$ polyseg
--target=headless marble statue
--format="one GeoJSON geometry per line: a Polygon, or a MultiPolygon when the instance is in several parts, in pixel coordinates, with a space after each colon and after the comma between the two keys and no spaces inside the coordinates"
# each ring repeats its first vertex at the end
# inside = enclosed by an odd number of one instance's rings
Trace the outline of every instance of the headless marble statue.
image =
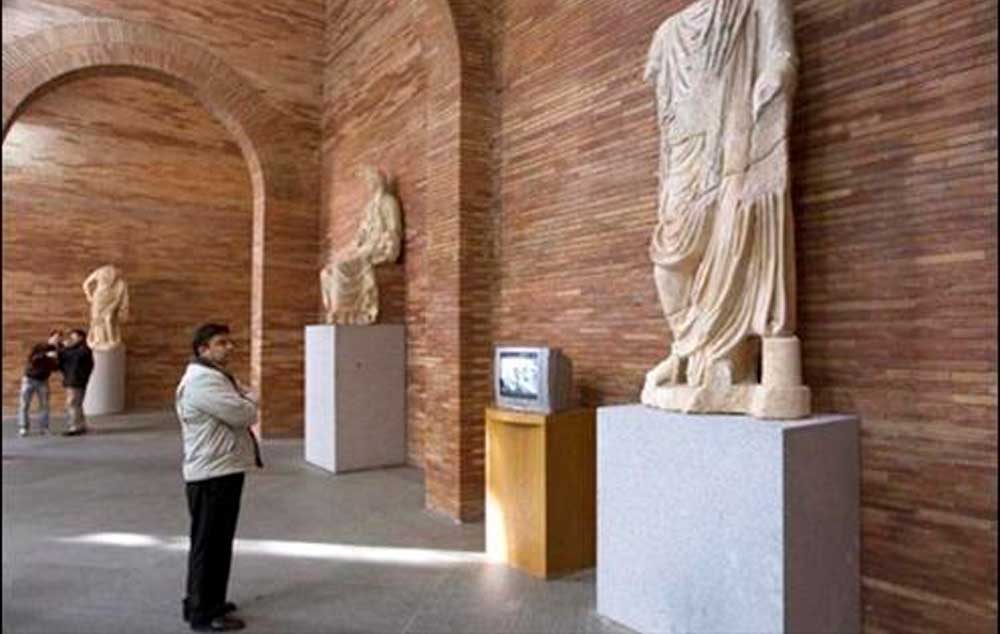
{"type": "Polygon", "coordinates": [[[388,191],[385,177],[376,169],[367,165],[358,171],[366,179],[371,190],[371,198],[365,209],[364,216],[352,243],[342,254],[330,250],[327,263],[320,273],[321,288],[326,322],[333,324],[370,324],[375,322],[379,311],[378,290],[374,270],[375,265],[396,260],[400,254],[402,231],[400,211],[396,198],[388,191]]]}
{"type": "Polygon", "coordinates": [[[129,319],[129,298],[127,286],[122,271],[113,265],[104,265],[93,271],[83,284],[83,289],[90,306],[91,322],[87,337],[88,344],[92,349],[99,350],[109,349],[122,343],[120,324],[129,319]]]}
{"type": "Polygon", "coordinates": [[[650,49],[645,77],[655,87],[661,139],[658,220],[650,250],[657,290],[673,339],[670,355],[647,374],[641,402],[655,407],[690,412],[749,413],[760,418],[797,418],[809,415],[809,390],[801,384],[799,340],[795,336],[795,263],[788,163],[788,132],[796,75],[796,61],[790,0],[698,0],[660,25],[650,49]]]}

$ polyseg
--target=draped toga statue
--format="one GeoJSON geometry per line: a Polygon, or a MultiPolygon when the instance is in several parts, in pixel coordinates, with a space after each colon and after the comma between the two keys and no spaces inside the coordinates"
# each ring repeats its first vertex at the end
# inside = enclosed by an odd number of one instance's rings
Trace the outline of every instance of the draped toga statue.
{"type": "Polygon", "coordinates": [[[340,324],[370,324],[375,322],[379,309],[377,284],[374,271],[374,265],[395,261],[400,255],[402,232],[400,209],[396,198],[388,191],[386,179],[380,171],[369,165],[359,169],[359,175],[365,178],[371,190],[371,197],[365,209],[363,218],[351,244],[343,253],[338,254],[331,248],[329,252],[326,265],[320,273],[321,289],[326,322],[340,324]]]}
{"type": "Polygon", "coordinates": [[[83,284],[83,289],[90,307],[91,322],[87,338],[88,345],[95,350],[109,349],[122,343],[122,338],[120,325],[129,319],[129,298],[127,285],[122,271],[113,265],[106,265],[98,268],[91,273],[83,284]]]}
{"type": "Polygon", "coordinates": [[[680,411],[749,413],[763,418],[797,418],[809,414],[809,389],[801,385],[799,340],[795,337],[795,253],[788,162],[788,135],[797,68],[790,0],[698,0],[660,25],[649,51],[645,77],[655,88],[661,140],[657,223],[650,250],[657,290],[673,339],[669,356],[647,373],[641,400],[647,405],[680,411]]]}

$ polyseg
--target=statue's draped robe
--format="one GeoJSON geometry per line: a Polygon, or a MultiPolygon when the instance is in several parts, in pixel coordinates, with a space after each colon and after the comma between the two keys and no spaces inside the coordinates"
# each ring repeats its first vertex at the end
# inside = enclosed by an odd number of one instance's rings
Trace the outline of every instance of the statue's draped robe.
{"type": "Polygon", "coordinates": [[[365,209],[365,216],[350,248],[341,258],[336,258],[331,251],[331,262],[323,273],[323,293],[328,294],[327,304],[331,314],[327,316],[338,324],[366,324],[375,322],[378,312],[378,288],[373,266],[398,259],[401,246],[399,206],[394,197],[385,191],[379,191],[365,209]]]}
{"type": "Polygon", "coordinates": [[[645,76],[655,86],[661,135],[660,193],[657,225],[650,249],[654,264],[684,278],[682,306],[667,318],[674,335],[672,353],[687,360],[687,383],[703,384],[713,363],[726,358],[749,337],[791,334],[794,329],[794,250],[788,173],[787,134],[796,63],[787,3],[780,0],[700,0],[661,25],[652,43],[645,76]]]}

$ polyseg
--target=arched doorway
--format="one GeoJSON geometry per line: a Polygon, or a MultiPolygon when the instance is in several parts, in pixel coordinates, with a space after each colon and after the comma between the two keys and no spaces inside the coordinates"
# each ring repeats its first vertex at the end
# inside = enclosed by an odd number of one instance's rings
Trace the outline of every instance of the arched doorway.
{"type": "MultiPolygon", "coordinates": [[[[32,342],[42,339],[50,327],[88,327],[87,305],[80,284],[93,269],[111,262],[124,271],[130,287],[130,319],[125,328],[128,357],[126,405],[129,410],[169,409],[175,384],[190,354],[188,342],[192,325],[208,318],[228,321],[238,343],[231,366],[239,376],[249,377],[253,196],[245,160],[229,133],[195,100],[162,82],[128,75],[79,72],[52,84],[33,98],[11,127],[3,143],[3,230],[4,408],[11,409],[17,405],[21,367],[32,342]]],[[[62,402],[61,381],[52,380],[53,409],[58,411],[62,402]]]]}
{"type": "Polygon", "coordinates": [[[316,240],[314,191],[302,183],[302,168],[291,158],[297,155],[288,149],[301,141],[301,131],[294,128],[289,119],[270,105],[242,76],[210,52],[176,34],[156,27],[111,20],[95,20],[56,27],[11,41],[3,46],[3,136],[32,97],[80,72],[94,73],[111,72],[121,75],[155,78],[193,97],[210,111],[234,137],[247,163],[253,190],[253,232],[250,335],[251,382],[261,395],[264,434],[297,435],[301,432],[302,380],[300,366],[302,355],[302,327],[315,311],[318,293],[313,282],[316,240]]]}

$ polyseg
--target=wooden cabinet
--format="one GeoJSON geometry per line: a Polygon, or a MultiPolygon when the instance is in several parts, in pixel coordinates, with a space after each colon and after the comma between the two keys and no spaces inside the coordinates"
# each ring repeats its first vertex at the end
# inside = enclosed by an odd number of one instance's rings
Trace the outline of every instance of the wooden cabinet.
{"type": "Polygon", "coordinates": [[[541,577],[550,577],[594,566],[596,554],[596,442],[595,409],[581,408],[548,415],[487,408],[486,413],[486,536],[488,556],[541,577]]]}

